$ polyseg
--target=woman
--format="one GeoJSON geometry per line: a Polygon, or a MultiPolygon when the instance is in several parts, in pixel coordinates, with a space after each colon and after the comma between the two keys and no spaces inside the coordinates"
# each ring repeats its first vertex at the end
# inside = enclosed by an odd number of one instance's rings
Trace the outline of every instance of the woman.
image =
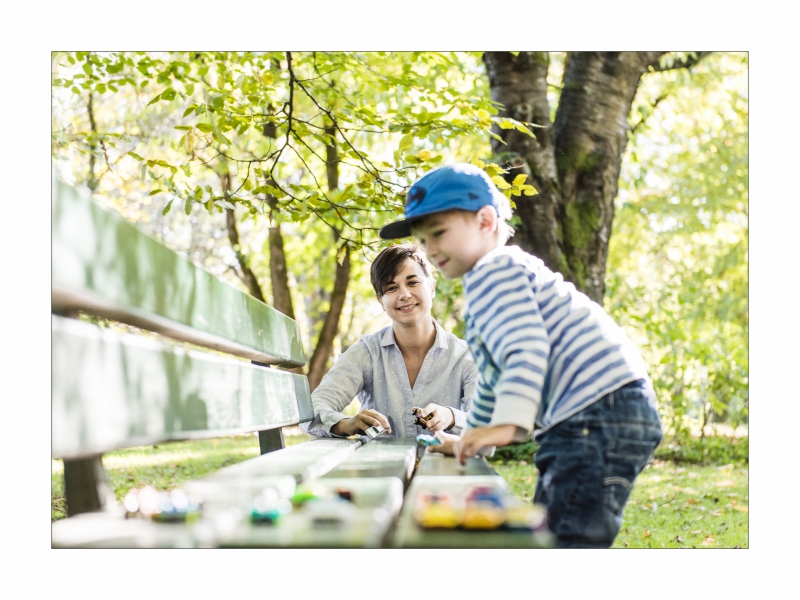
{"type": "Polygon", "coordinates": [[[430,314],[435,288],[430,266],[416,245],[396,245],[383,250],[371,265],[371,281],[378,301],[392,321],[391,325],[377,332],[362,336],[358,342],[342,354],[311,395],[316,418],[303,427],[310,434],[321,436],[348,436],[365,432],[372,425],[381,425],[396,437],[416,437],[419,433],[443,431],[459,434],[466,423],[466,416],[477,376],[477,372],[466,342],[443,330],[430,314]],[[351,419],[341,412],[356,396],[361,401],[361,411],[351,419]],[[416,406],[426,418],[421,426],[413,411],[416,406]]]}

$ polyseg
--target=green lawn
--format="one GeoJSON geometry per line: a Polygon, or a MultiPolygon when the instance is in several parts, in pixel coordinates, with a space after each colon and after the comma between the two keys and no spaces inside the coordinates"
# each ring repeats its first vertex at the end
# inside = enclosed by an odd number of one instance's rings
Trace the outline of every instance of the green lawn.
{"type": "MultiPolygon", "coordinates": [[[[748,467],[741,465],[704,466],[656,460],[649,464],[636,481],[624,514],[622,529],[612,547],[645,548],[727,548],[748,548],[748,467]]],[[[537,479],[534,467],[525,461],[493,462],[494,468],[506,479],[513,494],[524,500],[531,500],[537,479]]]]}
{"type": "MultiPolygon", "coordinates": [[[[259,444],[257,434],[193,441],[179,442],[126,449],[103,455],[103,463],[118,501],[122,502],[129,489],[150,485],[159,490],[171,490],[185,481],[196,479],[210,474],[219,469],[259,455],[259,444]]],[[[51,521],[67,517],[63,481],[63,460],[52,460],[51,505],[51,521]]],[[[290,446],[310,438],[300,431],[300,435],[285,435],[286,444],[290,446]]]]}
{"type": "MultiPolygon", "coordinates": [[[[708,547],[723,548],[748,548],[748,466],[740,464],[712,466],[654,460],[638,478],[625,511],[622,529],[613,547],[644,548],[708,547]]],[[[160,490],[173,489],[185,481],[205,476],[220,468],[259,455],[258,435],[247,435],[167,444],[122,450],[105,455],[102,460],[117,498],[120,502],[130,489],[150,485],[160,490]]],[[[491,465],[506,479],[513,494],[525,500],[532,498],[536,482],[536,472],[531,462],[522,460],[495,461],[491,465]]],[[[51,519],[56,520],[66,517],[63,493],[63,461],[52,460],[51,519]]],[[[284,431],[287,446],[309,439],[298,428],[291,428],[284,431]]]]}

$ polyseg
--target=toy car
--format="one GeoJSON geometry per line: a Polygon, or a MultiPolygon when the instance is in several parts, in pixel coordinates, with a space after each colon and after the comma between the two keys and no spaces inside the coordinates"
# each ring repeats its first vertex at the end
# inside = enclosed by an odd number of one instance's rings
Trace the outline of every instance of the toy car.
{"type": "Polygon", "coordinates": [[[464,509],[462,523],[463,527],[467,529],[496,529],[503,525],[506,519],[505,511],[492,502],[486,501],[470,502],[464,509]]]}
{"type": "Polygon", "coordinates": [[[431,420],[432,414],[425,416],[422,413],[422,409],[417,407],[412,407],[411,413],[416,417],[414,422],[416,425],[427,426],[426,421],[431,420]]]}
{"type": "Polygon", "coordinates": [[[310,501],[306,504],[304,510],[311,520],[312,525],[316,527],[340,527],[344,525],[352,519],[355,513],[355,508],[351,502],[338,497],[327,499],[318,499],[310,501]]]}
{"type": "Polygon", "coordinates": [[[353,500],[353,494],[351,490],[344,488],[339,487],[334,490],[335,494],[340,498],[352,502],[353,500]]]}
{"type": "Polygon", "coordinates": [[[160,522],[167,522],[171,523],[182,522],[188,523],[193,522],[199,519],[201,515],[202,506],[197,500],[189,496],[184,492],[180,490],[173,490],[172,492],[159,494],[159,511],[152,515],[153,520],[160,522]]]}
{"type": "Polygon", "coordinates": [[[462,520],[461,513],[453,505],[453,500],[451,495],[446,492],[424,492],[417,496],[416,502],[415,519],[420,526],[427,529],[436,528],[454,528],[459,526],[462,520]]]}
{"type": "Polygon", "coordinates": [[[547,513],[546,508],[538,504],[533,505],[522,505],[509,507],[506,509],[505,522],[505,527],[514,530],[523,530],[538,531],[547,529],[547,513]]]}
{"type": "Polygon", "coordinates": [[[374,439],[387,430],[381,425],[374,425],[366,430],[365,433],[372,439],[374,439]]]}
{"type": "Polygon", "coordinates": [[[317,484],[312,484],[298,487],[295,493],[290,499],[292,506],[300,506],[312,500],[329,497],[330,493],[326,488],[317,484]]]}
{"type": "Polygon", "coordinates": [[[427,529],[440,528],[457,528],[462,522],[461,514],[453,507],[449,505],[437,503],[432,503],[420,509],[416,515],[416,521],[422,527],[427,529]]]}
{"type": "Polygon", "coordinates": [[[479,502],[488,502],[499,508],[504,508],[504,503],[498,491],[494,487],[485,485],[480,485],[472,488],[467,496],[466,495],[465,501],[467,504],[479,502]]]}
{"type": "Polygon", "coordinates": [[[280,497],[279,493],[273,488],[266,488],[263,492],[254,498],[250,514],[250,519],[253,524],[274,524],[285,514],[292,510],[292,505],[289,500],[280,497]]]}
{"type": "Polygon", "coordinates": [[[419,434],[416,438],[418,442],[425,446],[429,446],[442,445],[441,441],[434,437],[430,435],[426,434],[419,434]]]}

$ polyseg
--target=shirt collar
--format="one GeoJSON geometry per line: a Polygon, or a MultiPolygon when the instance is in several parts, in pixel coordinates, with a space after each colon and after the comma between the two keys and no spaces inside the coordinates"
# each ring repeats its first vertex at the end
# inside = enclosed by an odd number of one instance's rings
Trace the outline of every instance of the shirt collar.
{"type": "MultiPolygon", "coordinates": [[[[435,319],[432,319],[436,331],[436,335],[433,347],[443,348],[446,349],[449,347],[445,330],[441,327],[435,319]]],[[[396,342],[392,324],[384,329],[380,339],[380,345],[383,346],[396,345],[396,342]]]]}
{"type": "Polygon", "coordinates": [[[506,246],[498,246],[488,252],[479,259],[465,276],[468,276],[473,273],[481,266],[492,260],[497,256],[506,252],[508,247],[506,246]]]}

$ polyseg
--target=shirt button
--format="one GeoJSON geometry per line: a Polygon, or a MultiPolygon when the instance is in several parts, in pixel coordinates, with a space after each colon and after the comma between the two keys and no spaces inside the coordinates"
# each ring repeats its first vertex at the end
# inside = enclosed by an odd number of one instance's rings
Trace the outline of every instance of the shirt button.
{"type": "Polygon", "coordinates": [[[586,436],[589,435],[589,430],[586,428],[585,427],[582,431],[582,435],[586,436]]]}

